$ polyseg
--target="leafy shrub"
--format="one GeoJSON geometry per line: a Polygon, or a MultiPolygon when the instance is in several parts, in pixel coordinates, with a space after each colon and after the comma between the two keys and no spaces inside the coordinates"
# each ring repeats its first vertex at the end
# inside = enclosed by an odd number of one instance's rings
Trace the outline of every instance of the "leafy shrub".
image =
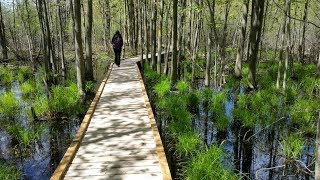
{"type": "Polygon", "coordinates": [[[170,82],[168,78],[163,78],[160,80],[161,81],[157,83],[154,88],[156,95],[157,93],[158,98],[162,98],[170,92],[170,82]]]}
{"type": "Polygon", "coordinates": [[[180,92],[178,93],[184,94],[188,93],[190,85],[185,81],[178,81],[177,85],[176,83],[176,89],[180,92]]]}
{"type": "Polygon", "coordinates": [[[41,116],[48,112],[49,112],[49,110],[48,99],[46,95],[38,95],[35,97],[35,101],[33,102],[33,106],[36,114],[37,116],[41,116]]]}
{"type": "Polygon", "coordinates": [[[18,68],[16,72],[16,79],[21,82],[25,82],[24,81],[32,78],[33,72],[32,68],[28,66],[23,66],[19,68],[18,68]]]}

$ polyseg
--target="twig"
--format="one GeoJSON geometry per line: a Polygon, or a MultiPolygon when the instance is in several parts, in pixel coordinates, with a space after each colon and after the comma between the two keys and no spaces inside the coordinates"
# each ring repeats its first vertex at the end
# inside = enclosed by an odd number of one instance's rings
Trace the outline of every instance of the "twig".
{"type": "Polygon", "coordinates": [[[275,122],[268,125],[267,126],[256,133],[252,135],[247,139],[245,139],[245,137],[247,133],[246,133],[244,137],[245,141],[248,141],[253,137],[265,130],[274,124],[282,120],[283,119],[285,119],[285,117],[282,117],[276,121],[275,122]]]}
{"type": "MultiPolygon", "coordinates": [[[[289,16],[291,15],[285,15],[291,19],[298,20],[296,21],[304,22],[304,21],[295,17],[289,16]]],[[[312,22],[308,21],[305,22],[309,24],[310,24],[318,28],[320,28],[320,26],[312,22]]],[[[284,12],[286,11],[280,7],[280,5],[273,0],[273,3],[276,4],[277,7],[284,12]]]]}
{"type": "Polygon", "coordinates": [[[257,180],[258,178],[258,172],[264,170],[269,170],[279,168],[285,167],[285,165],[280,165],[282,166],[278,166],[267,168],[262,168],[256,171],[255,176],[257,180]]]}

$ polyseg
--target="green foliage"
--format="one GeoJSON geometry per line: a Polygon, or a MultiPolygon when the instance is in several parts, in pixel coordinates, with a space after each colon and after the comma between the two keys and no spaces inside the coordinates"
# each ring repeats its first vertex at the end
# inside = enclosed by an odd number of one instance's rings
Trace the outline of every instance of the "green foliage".
{"type": "Polygon", "coordinates": [[[163,78],[160,80],[161,81],[157,83],[154,88],[155,92],[158,97],[158,98],[162,98],[167,95],[170,91],[170,82],[168,78],[163,78]]]}
{"type": "Polygon", "coordinates": [[[213,98],[211,100],[210,110],[211,110],[213,117],[216,122],[216,127],[217,125],[218,130],[226,130],[227,127],[230,121],[230,119],[226,114],[225,105],[227,98],[227,93],[224,91],[219,91],[221,92],[215,91],[214,94],[213,98]]]}
{"type": "Polygon", "coordinates": [[[245,127],[253,127],[255,124],[256,120],[255,113],[252,112],[251,109],[250,101],[251,99],[250,95],[247,95],[241,94],[238,96],[238,100],[233,111],[234,118],[242,121],[245,127]]]}
{"type": "Polygon", "coordinates": [[[190,85],[185,81],[181,81],[183,80],[179,81],[178,82],[176,85],[176,89],[180,92],[178,93],[184,94],[188,93],[190,85]]]}
{"type": "Polygon", "coordinates": [[[14,77],[13,72],[11,69],[7,68],[0,68],[0,81],[2,84],[6,84],[10,83],[14,81],[14,77]]]}
{"type": "Polygon", "coordinates": [[[91,81],[87,81],[86,83],[85,81],[85,85],[84,89],[86,93],[92,93],[94,89],[94,83],[91,81]]]}
{"type": "Polygon", "coordinates": [[[22,83],[20,86],[21,91],[23,95],[28,96],[34,96],[36,94],[37,90],[36,88],[37,88],[36,82],[34,81],[29,81],[22,83]]]}
{"type": "Polygon", "coordinates": [[[16,180],[21,179],[21,177],[22,173],[21,173],[20,169],[15,166],[11,165],[5,164],[0,163],[0,179],[7,180],[16,180]]]}
{"type": "Polygon", "coordinates": [[[37,95],[35,98],[35,100],[32,105],[33,105],[35,112],[37,116],[41,116],[48,112],[49,112],[49,108],[47,96],[45,95],[37,95]]]}
{"type": "Polygon", "coordinates": [[[10,118],[14,118],[17,113],[20,109],[20,103],[16,97],[14,93],[15,92],[9,91],[11,92],[6,92],[0,95],[0,114],[4,115],[5,116],[10,118]]]}
{"type": "Polygon", "coordinates": [[[26,148],[30,147],[31,143],[35,141],[36,140],[40,139],[40,136],[43,130],[41,126],[36,126],[32,127],[30,126],[24,127],[20,124],[10,124],[6,126],[5,129],[12,137],[13,138],[19,142],[19,146],[26,148]]]}
{"type": "Polygon", "coordinates": [[[282,150],[284,155],[286,159],[296,159],[299,157],[304,146],[304,141],[300,134],[296,133],[292,133],[294,134],[290,134],[286,139],[282,140],[281,144],[282,146],[282,150]]]}
{"type": "Polygon", "coordinates": [[[299,124],[301,128],[305,131],[310,132],[314,132],[315,128],[315,124],[317,116],[317,110],[319,109],[320,105],[319,101],[315,100],[305,99],[301,98],[297,98],[294,103],[290,108],[290,112],[292,121],[297,124],[299,124]]]}
{"type": "Polygon", "coordinates": [[[67,87],[55,86],[52,88],[52,98],[49,102],[49,106],[52,111],[56,113],[61,113],[65,114],[70,115],[77,113],[80,113],[81,107],[79,104],[80,99],[80,95],[78,93],[78,88],[76,83],[72,83],[71,85],[67,87]]]}
{"type": "Polygon", "coordinates": [[[222,179],[226,180],[227,179],[232,180],[239,179],[233,173],[228,170],[224,168],[221,162],[223,155],[223,151],[220,147],[213,146],[209,148],[204,152],[198,151],[195,156],[191,159],[191,161],[187,166],[185,175],[187,180],[199,180],[197,179],[206,180],[222,179]]]}
{"type": "Polygon", "coordinates": [[[320,91],[320,80],[319,78],[317,79],[313,77],[307,77],[303,79],[301,83],[302,87],[305,92],[307,96],[312,97],[313,97],[314,93],[317,92],[319,93],[320,91]]]}
{"type": "Polygon", "coordinates": [[[32,78],[33,72],[32,68],[28,66],[23,66],[19,68],[16,71],[16,76],[15,80],[16,78],[19,82],[23,82],[32,78]]]}
{"type": "Polygon", "coordinates": [[[183,133],[177,137],[177,141],[178,141],[176,145],[176,150],[178,154],[183,156],[185,157],[189,157],[193,155],[196,151],[200,145],[199,144],[201,141],[200,136],[198,133],[197,135],[195,134],[191,131],[190,131],[186,133],[183,133]]]}

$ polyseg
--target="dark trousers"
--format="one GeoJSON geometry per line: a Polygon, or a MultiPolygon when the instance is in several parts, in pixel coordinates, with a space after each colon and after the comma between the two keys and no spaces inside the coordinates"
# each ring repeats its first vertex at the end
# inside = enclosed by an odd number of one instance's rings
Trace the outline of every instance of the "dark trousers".
{"type": "Polygon", "coordinates": [[[118,66],[120,66],[121,54],[121,49],[114,49],[115,57],[115,64],[118,66]]]}

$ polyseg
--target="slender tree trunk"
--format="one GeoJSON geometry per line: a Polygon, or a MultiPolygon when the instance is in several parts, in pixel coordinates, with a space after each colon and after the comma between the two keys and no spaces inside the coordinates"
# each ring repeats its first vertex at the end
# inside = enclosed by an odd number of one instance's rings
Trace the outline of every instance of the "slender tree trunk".
{"type": "Polygon", "coordinates": [[[286,13],[286,19],[287,17],[286,24],[286,40],[287,42],[286,47],[286,51],[285,66],[283,78],[283,91],[285,91],[286,87],[286,82],[288,70],[289,65],[290,51],[290,44],[291,46],[290,39],[290,17],[289,19],[290,14],[291,4],[291,0],[286,0],[286,8],[287,6],[286,13]]]}
{"type": "Polygon", "coordinates": [[[143,57],[144,53],[144,35],[143,26],[144,14],[147,13],[143,11],[142,0],[138,0],[139,4],[138,3],[140,14],[140,40],[141,44],[139,45],[141,45],[140,49],[141,59],[141,64],[143,70],[144,67],[144,61],[143,57]]]}
{"type": "Polygon", "coordinates": [[[86,57],[85,70],[86,70],[85,74],[86,80],[91,81],[94,79],[93,76],[92,56],[92,25],[93,21],[92,12],[92,0],[88,0],[87,3],[87,16],[86,21],[87,19],[86,26],[86,33],[85,31],[86,37],[86,57]]]}
{"type": "Polygon", "coordinates": [[[0,36],[2,51],[2,55],[4,59],[8,59],[8,56],[7,43],[5,31],[5,27],[3,19],[2,6],[1,1],[0,4],[0,36]]]}
{"type": "Polygon", "coordinates": [[[240,41],[239,41],[237,53],[235,67],[235,77],[237,78],[241,78],[242,76],[242,62],[243,54],[245,46],[246,34],[247,20],[248,14],[249,0],[243,0],[243,8],[242,21],[241,32],[240,41]]]}
{"type": "Polygon", "coordinates": [[[82,39],[81,34],[82,36],[81,29],[81,11],[80,0],[73,0],[74,21],[74,28],[73,26],[75,37],[75,47],[76,59],[77,79],[78,89],[78,93],[82,96],[84,95],[83,88],[85,75],[84,71],[85,71],[84,59],[83,54],[82,39]]]}
{"type": "Polygon", "coordinates": [[[320,112],[319,110],[318,115],[317,129],[316,142],[316,152],[315,169],[315,180],[320,180],[320,112]]]}
{"type": "Polygon", "coordinates": [[[320,53],[319,51],[318,57],[318,61],[317,65],[316,76],[319,77],[320,75],[320,53]]]}
{"type": "Polygon", "coordinates": [[[178,68],[177,59],[177,22],[177,4],[178,0],[173,0],[173,23],[172,21],[173,29],[173,35],[172,42],[173,40],[172,52],[171,69],[171,84],[174,85],[177,81],[177,66],[178,68]]]}
{"type": "Polygon", "coordinates": [[[256,75],[256,70],[257,58],[259,47],[260,38],[261,34],[261,30],[263,21],[264,4],[265,0],[253,0],[252,3],[252,13],[251,17],[252,19],[251,23],[250,40],[249,38],[250,43],[249,52],[250,52],[249,59],[249,75],[248,73],[249,86],[252,90],[257,88],[256,75]]]}
{"type": "MultiPolygon", "coordinates": [[[[168,75],[168,66],[169,58],[170,48],[172,41],[172,27],[171,27],[168,33],[170,34],[167,36],[168,41],[167,42],[166,51],[164,63],[164,71],[163,73],[167,75],[168,75]]],[[[172,26],[172,21],[171,24],[172,26]]]]}
{"type": "Polygon", "coordinates": [[[197,49],[198,43],[197,43],[199,38],[200,24],[200,18],[201,20],[200,15],[201,17],[200,13],[196,13],[198,14],[194,16],[198,17],[197,18],[195,24],[196,27],[195,28],[194,39],[193,37],[191,41],[192,43],[192,82],[196,81],[195,80],[195,67],[196,63],[197,49]]]}
{"type": "Polygon", "coordinates": [[[157,15],[157,11],[156,0],[153,0],[152,3],[153,10],[152,13],[152,21],[151,38],[151,67],[154,71],[155,70],[156,64],[156,46],[157,48],[156,39],[156,29],[157,15]]]}
{"type": "Polygon", "coordinates": [[[230,11],[230,7],[231,5],[230,0],[227,0],[226,3],[224,23],[222,39],[221,40],[221,54],[220,52],[221,60],[221,64],[220,79],[220,83],[223,84],[225,83],[225,64],[226,64],[225,60],[226,52],[225,53],[226,46],[225,48],[226,44],[227,28],[228,20],[228,16],[230,11]]]}
{"type": "Polygon", "coordinates": [[[305,0],[304,12],[303,21],[302,30],[301,30],[302,35],[301,35],[298,49],[299,53],[299,58],[300,62],[303,62],[304,60],[305,44],[305,38],[306,26],[307,22],[306,24],[307,19],[308,9],[309,0],[305,0]]]}
{"type": "Polygon", "coordinates": [[[160,5],[160,13],[159,11],[160,15],[159,23],[158,34],[158,48],[157,65],[157,70],[158,74],[161,74],[161,65],[162,49],[162,35],[163,19],[163,12],[164,0],[161,0],[160,5]]]}
{"type": "Polygon", "coordinates": [[[205,86],[209,87],[210,85],[210,77],[211,61],[211,55],[212,45],[211,40],[212,32],[210,32],[209,34],[208,32],[207,41],[207,53],[206,64],[205,79],[205,86]]]}
{"type": "Polygon", "coordinates": [[[60,0],[57,0],[58,7],[58,11],[57,14],[58,12],[59,28],[59,41],[60,57],[62,73],[62,77],[65,78],[66,76],[65,58],[64,51],[64,40],[63,35],[64,37],[63,29],[64,29],[62,21],[62,16],[61,18],[62,12],[61,7],[62,5],[60,4],[60,0]]]}
{"type": "Polygon", "coordinates": [[[148,31],[149,33],[148,19],[147,17],[148,13],[147,2],[149,1],[145,0],[144,3],[144,19],[145,33],[144,31],[145,35],[145,45],[146,53],[145,57],[148,63],[149,62],[150,64],[149,57],[149,36],[148,31]]]}

